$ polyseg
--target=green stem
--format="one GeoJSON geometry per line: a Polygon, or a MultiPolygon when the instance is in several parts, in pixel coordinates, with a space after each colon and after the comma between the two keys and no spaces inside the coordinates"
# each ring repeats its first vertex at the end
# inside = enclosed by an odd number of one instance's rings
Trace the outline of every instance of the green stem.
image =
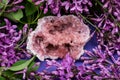
{"type": "MultiPolygon", "coordinates": [[[[37,15],[36,19],[32,23],[35,23],[36,20],[38,20],[38,19],[41,16],[42,11],[40,11],[40,13],[38,12],[39,15],[37,15]]],[[[39,10],[38,10],[39,11],[39,10]]]]}
{"type": "Polygon", "coordinates": [[[20,44],[16,45],[15,49],[18,49],[24,42],[27,37],[27,35],[24,37],[23,38],[20,44]]]}
{"type": "Polygon", "coordinates": [[[116,20],[112,15],[111,13],[110,15],[111,17],[120,28],[120,23],[118,22],[116,22],[116,20]]]}
{"type": "Polygon", "coordinates": [[[42,11],[39,12],[39,10],[38,10],[38,14],[36,18],[31,22],[25,23],[27,22],[17,21],[23,24],[37,24],[36,19],[37,21],[40,17],[42,13],[42,11]]]}
{"type": "MultiPolygon", "coordinates": [[[[111,14],[109,14],[111,18],[112,18],[115,22],[120,28],[120,23],[116,21],[115,17],[111,14]]],[[[100,1],[96,0],[97,3],[102,7],[103,7],[103,5],[100,1]]],[[[106,9],[103,10],[108,13],[108,10],[106,9]]]]}
{"type": "Polygon", "coordinates": [[[22,24],[36,24],[38,22],[31,23],[30,21],[29,23],[23,22],[19,20],[18,22],[20,22],[22,24]]]}
{"type": "Polygon", "coordinates": [[[94,27],[95,27],[98,32],[101,32],[98,27],[89,21],[86,17],[81,14],[80,15],[85,21],[86,19],[86,23],[87,22],[94,27]]]}
{"type": "Polygon", "coordinates": [[[3,14],[7,6],[6,4],[0,13],[0,16],[3,14]]]}

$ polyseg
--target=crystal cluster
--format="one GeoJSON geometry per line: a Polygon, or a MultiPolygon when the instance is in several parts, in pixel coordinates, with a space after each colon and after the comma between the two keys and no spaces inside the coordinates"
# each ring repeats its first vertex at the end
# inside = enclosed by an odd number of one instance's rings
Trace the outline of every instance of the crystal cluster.
{"type": "Polygon", "coordinates": [[[75,16],[73,15],[69,15],[67,16],[63,16],[59,17],[51,16],[45,17],[41,19],[39,19],[37,28],[32,32],[30,34],[28,37],[27,46],[27,50],[31,53],[32,53],[37,56],[40,60],[44,60],[44,58],[52,58],[50,59],[63,58],[68,53],[75,59],[79,59],[79,58],[84,52],[83,48],[85,44],[88,40],[90,37],[90,31],[87,25],[86,25],[75,16]]]}
{"type": "Polygon", "coordinates": [[[120,52],[112,54],[108,49],[108,47],[105,48],[105,51],[101,51],[101,46],[99,46],[95,48],[94,47],[93,52],[89,51],[85,51],[85,55],[84,55],[79,59],[83,60],[83,64],[78,66],[75,65],[75,60],[73,58],[72,59],[68,53],[65,58],[60,62],[58,62],[54,60],[46,60],[47,62],[47,69],[51,68],[51,67],[55,66],[55,70],[54,70],[50,72],[45,70],[46,71],[40,72],[40,74],[43,80],[45,79],[52,80],[72,80],[70,79],[75,80],[105,80],[103,79],[118,80],[120,77],[120,52]]]}

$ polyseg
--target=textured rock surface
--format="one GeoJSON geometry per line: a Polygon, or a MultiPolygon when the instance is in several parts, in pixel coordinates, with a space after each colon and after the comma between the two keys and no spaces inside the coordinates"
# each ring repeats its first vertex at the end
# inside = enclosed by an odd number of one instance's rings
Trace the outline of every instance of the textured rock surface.
{"type": "Polygon", "coordinates": [[[44,60],[46,58],[56,59],[57,58],[63,58],[67,53],[71,53],[70,54],[74,59],[78,59],[84,52],[83,48],[85,44],[88,40],[90,37],[90,31],[87,25],[86,25],[77,18],[76,16],[72,15],[68,15],[66,16],[57,17],[55,16],[50,16],[44,17],[38,20],[38,25],[36,29],[32,32],[29,34],[27,44],[27,50],[31,53],[32,53],[37,56],[40,60],[44,60]]]}

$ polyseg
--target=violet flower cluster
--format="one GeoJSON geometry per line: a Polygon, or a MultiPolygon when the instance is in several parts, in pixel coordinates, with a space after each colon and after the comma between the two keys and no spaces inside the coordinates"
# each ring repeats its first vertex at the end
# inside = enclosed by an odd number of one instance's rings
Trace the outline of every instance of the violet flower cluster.
{"type": "Polygon", "coordinates": [[[99,4],[96,5],[104,5],[100,7],[100,14],[96,14],[96,12],[93,12],[92,15],[90,11],[89,13],[89,8],[90,6],[92,10],[93,4],[95,7],[94,1],[88,0],[63,0],[65,1],[59,0],[46,0],[48,1],[42,0],[37,0],[39,1],[33,0],[33,3],[34,1],[36,5],[43,3],[43,6],[40,8],[44,10],[44,13],[47,13],[49,9],[53,14],[57,14],[59,17],[62,13],[62,9],[63,10],[67,13],[69,13],[67,12],[79,14],[77,13],[88,13],[94,17],[90,20],[92,21],[93,19],[95,25],[97,25],[100,31],[101,32],[97,32],[98,47],[92,50],[94,52],[86,51],[85,55],[87,56],[82,56],[81,59],[82,60],[84,61],[82,65],[78,67],[74,65],[74,60],[71,58],[67,56],[61,63],[59,63],[53,60],[51,61],[47,61],[49,66],[55,66],[56,68],[56,70],[51,72],[46,72],[46,71],[41,73],[42,78],[45,79],[54,80],[52,79],[63,80],[71,80],[69,79],[76,80],[89,80],[93,79],[98,80],[110,79],[115,80],[119,80],[120,78],[120,58],[119,60],[120,54],[120,8],[119,0],[97,0],[97,1],[102,4],[99,4]],[[74,66],[75,70],[75,74],[72,70],[74,66]],[[78,77],[79,75],[79,79],[78,77]]]}
{"type": "Polygon", "coordinates": [[[91,0],[63,0],[65,1],[61,0],[32,0],[35,4],[36,5],[42,4],[44,5],[40,6],[41,7],[39,8],[44,10],[44,14],[48,12],[49,8],[51,12],[52,13],[59,16],[61,15],[63,11],[67,13],[68,13],[68,12],[77,14],[80,13],[88,13],[89,11],[89,9],[87,8],[92,7],[92,5],[91,0]]]}
{"type": "Polygon", "coordinates": [[[4,12],[14,12],[20,9],[24,9],[24,6],[21,4],[23,2],[23,0],[0,0],[0,3],[1,5],[0,5],[0,13],[2,10],[4,10],[4,12]],[[5,10],[4,10],[5,9],[5,10]]]}
{"type": "Polygon", "coordinates": [[[108,10],[108,14],[111,14],[115,16],[116,21],[120,21],[120,7],[119,0],[114,0],[108,1],[110,0],[106,1],[108,0],[101,0],[101,1],[103,4],[103,8],[108,10]]]}
{"type": "Polygon", "coordinates": [[[101,32],[97,32],[97,38],[99,45],[101,45],[102,48],[105,48],[106,45],[108,48],[113,54],[119,51],[120,51],[120,19],[119,21],[120,13],[120,9],[119,9],[120,7],[119,2],[118,0],[114,0],[108,1],[102,0],[101,3],[102,4],[104,5],[100,8],[102,9],[106,9],[102,12],[102,14],[98,16],[98,14],[96,18],[93,18],[94,21],[96,25],[97,25],[101,32]]]}
{"type": "Polygon", "coordinates": [[[93,48],[93,52],[87,51],[86,50],[86,54],[85,52],[86,56],[82,56],[81,59],[81,60],[85,61],[83,63],[89,72],[90,73],[92,73],[89,75],[93,75],[92,78],[96,80],[107,80],[105,79],[110,80],[119,80],[120,78],[120,53],[119,51],[115,53],[111,53],[111,50],[110,52],[107,46],[106,47],[104,51],[103,52],[101,48],[103,47],[99,46],[97,47],[94,49],[93,48]]]}
{"type": "Polygon", "coordinates": [[[85,51],[85,55],[84,55],[79,59],[83,60],[83,64],[79,66],[77,66],[75,65],[75,61],[67,54],[65,58],[60,62],[54,61],[56,60],[50,60],[52,61],[47,60],[47,69],[52,67],[54,66],[57,68],[51,72],[44,70],[44,71],[39,73],[40,77],[41,75],[41,80],[107,80],[105,79],[112,80],[119,80],[120,78],[120,52],[114,53],[114,54],[109,51],[107,46],[105,49],[105,51],[102,51],[101,46],[99,46],[95,48],[94,47],[93,52],[89,51],[85,51]]]}
{"type": "MultiPolygon", "coordinates": [[[[115,0],[107,1],[105,0],[95,1],[98,2],[104,6],[101,6],[100,11],[101,11],[100,15],[97,15],[95,12],[91,13],[89,9],[90,8],[94,7],[95,6],[94,1],[88,0],[64,0],[66,1],[58,0],[46,0],[48,1],[44,0],[33,0],[33,1],[36,5],[43,4],[43,6],[41,6],[44,11],[44,13],[47,13],[49,9],[50,9],[50,10],[53,14],[57,14],[59,17],[62,13],[62,11],[63,9],[65,13],[69,13],[67,12],[73,13],[73,12],[77,14],[80,18],[79,13],[88,13],[92,16],[95,16],[91,19],[94,20],[95,26],[96,24],[101,32],[98,32],[97,35],[98,39],[98,43],[102,46],[107,45],[105,46],[109,46],[109,49],[113,52],[120,50],[120,21],[119,17],[120,15],[120,9],[119,0],[115,0]]],[[[99,5],[98,3],[97,5],[99,5]]]]}
{"type": "MultiPolygon", "coordinates": [[[[22,31],[21,30],[19,31],[15,30],[17,29],[17,26],[16,25],[12,25],[11,22],[10,23],[8,19],[4,19],[4,20],[6,24],[6,25],[0,27],[0,66],[10,67],[11,65],[22,58],[26,57],[27,55],[27,54],[24,49],[24,51],[19,51],[16,49],[14,48],[16,47],[19,40],[21,39],[22,35],[22,31]]],[[[23,46],[24,45],[21,45],[21,49],[23,46]]]]}
{"type": "MultiPolygon", "coordinates": [[[[41,80],[120,80],[120,5],[120,1],[118,0],[33,0],[31,1],[35,3],[35,5],[39,5],[41,10],[43,10],[43,11],[45,15],[48,11],[55,15],[60,16],[63,14],[76,14],[79,18],[79,13],[88,18],[90,18],[87,20],[94,21],[91,23],[93,23],[97,26],[100,31],[101,32],[97,32],[97,35],[98,47],[94,48],[93,51],[86,51],[84,55],[79,59],[83,61],[83,64],[79,66],[75,66],[75,60],[74,60],[67,54],[65,58],[60,62],[54,61],[56,60],[50,60],[52,61],[47,60],[47,68],[50,68],[54,66],[56,69],[51,72],[47,71],[39,72],[30,72],[30,74],[28,74],[27,70],[29,69],[25,68],[24,70],[16,72],[15,74],[22,75],[22,79],[34,80],[36,76],[41,78],[41,80]],[[94,12],[93,8],[99,5],[99,10],[96,9],[94,12]],[[98,12],[99,14],[96,13],[98,12]]],[[[28,31],[27,29],[27,25],[24,26],[23,31],[18,31],[16,25],[12,25],[11,22],[6,19],[4,19],[6,24],[5,25],[0,27],[0,66],[10,67],[11,65],[22,58],[25,58],[26,56],[30,56],[26,51],[25,49],[26,43],[25,43],[21,45],[18,44],[21,39],[26,36],[28,31]],[[15,49],[17,48],[16,47],[21,49],[15,49]]],[[[20,3],[25,2],[22,0],[0,0],[0,12],[4,11],[5,12],[14,12],[20,9],[22,9],[25,7],[20,3]]],[[[36,63],[35,66],[36,66],[40,65],[36,63]]]]}
{"type": "Polygon", "coordinates": [[[75,64],[75,60],[73,58],[72,59],[68,53],[65,58],[60,62],[58,62],[54,60],[51,61],[47,60],[47,69],[48,69],[54,66],[55,68],[56,66],[56,70],[54,70],[51,72],[45,71],[45,70],[42,72],[40,72],[41,80],[90,80],[90,75],[87,75],[86,73],[87,71],[83,65],[79,66],[76,66],[75,64]]]}

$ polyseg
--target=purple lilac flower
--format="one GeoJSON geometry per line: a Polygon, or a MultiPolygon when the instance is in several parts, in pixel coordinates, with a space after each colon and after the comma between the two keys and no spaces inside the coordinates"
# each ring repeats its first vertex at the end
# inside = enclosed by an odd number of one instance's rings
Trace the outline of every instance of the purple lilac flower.
{"type": "Polygon", "coordinates": [[[44,7],[40,6],[43,8],[45,14],[46,13],[47,13],[50,8],[50,10],[51,12],[56,15],[60,16],[62,13],[61,9],[63,9],[67,12],[72,12],[73,13],[74,12],[76,14],[85,12],[86,13],[90,12],[89,11],[88,7],[92,7],[92,5],[91,0],[63,0],[65,1],[59,0],[46,0],[48,1],[44,0],[31,0],[36,4],[34,5],[38,5],[42,3],[44,7]]]}
{"type": "MultiPolygon", "coordinates": [[[[43,6],[44,14],[46,14],[47,13],[49,9],[50,9],[53,14],[55,14],[60,15],[61,1],[62,0],[46,0],[48,1],[44,0],[31,0],[36,4],[34,5],[38,5],[42,3],[44,7],[45,6],[44,8],[43,6]],[[44,6],[44,4],[45,4],[45,5],[44,6]]],[[[41,7],[42,7],[42,6],[41,5],[41,7]]]]}
{"type": "Polygon", "coordinates": [[[49,80],[47,79],[52,80],[73,80],[71,79],[76,80],[81,80],[79,79],[84,80],[90,80],[91,76],[90,76],[85,73],[86,71],[85,67],[81,65],[80,67],[79,65],[79,67],[74,64],[75,60],[72,59],[69,55],[68,53],[66,56],[60,63],[54,60],[51,61],[47,60],[47,65],[48,67],[46,68],[49,68],[53,66],[57,67],[56,68],[56,70],[54,70],[51,72],[46,71],[40,72],[41,76],[43,80],[45,79],[49,80]]]}
{"type": "Polygon", "coordinates": [[[77,13],[81,12],[79,13],[88,12],[89,12],[88,6],[91,7],[92,7],[92,4],[90,0],[73,0],[72,5],[70,9],[70,11],[77,13]]]}
{"type": "Polygon", "coordinates": [[[99,28],[101,32],[97,32],[97,38],[99,45],[101,45],[102,48],[104,48],[104,46],[107,46],[109,51],[114,54],[115,53],[118,51],[120,51],[120,45],[119,47],[120,43],[120,40],[119,42],[120,36],[120,27],[119,23],[120,25],[119,19],[118,19],[120,15],[116,16],[115,17],[114,12],[115,14],[119,14],[119,12],[115,12],[119,10],[120,4],[119,6],[119,1],[115,0],[108,1],[104,0],[101,1],[103,5],[104,6],[100,9],[106,9],[109,11],[107,12],[102,12],[101,15],[97,16],[99,15],[94,15],[97,17],[95,18],[91,19],[95,21],[94,22],[99,28]],[[112,18],[114,17],[115,19],[112,18]]]}
{"type": "Polygon", "coordinates": [[[85,52],[86,56],[82,56],[81,58],[84,62],[83,63],[87,69],[92,74],[94,79],[97,80],[110,79],[115,80],[119,80],[120,78],[120,58],[119,60],[120,55],[117,54],[119,53],[114,53],[114,54],[109,51],[107,46],[105,46],[105,50],[103,52],[101,48],[103,47],[100,46],[96,47],[94,50],[93,48],[93,52],[87,51],[86,50],[86,54],[85,52]]]}
{"type": "MultiPolygon", "coordinates": [[[[5,12],[14,12],[20,9],[23,9],[24,7],[24,6],[20,4],[24,1],[22,0],[5,0],[7,1],[1,0],[3,1],[0,1],[4,6],[6,6],[5,12]]],[[[0,8],[0,11],[4,10],[2,9],[4,8],[0,8]]]]}
{"type": "MultiPolygon", "coordinates": [[[[6,24],[5,26],[1,26],[0,29],[0,66],[3,66],[10,67],[10,66],[21,58],[24,58],[27,54],[25,50],[23,51],[19,51],[16,49],[15,48],[17,44],[17,42],[21,39],[22,35],[22,31],[21,30],[19,31],[16,30],[17,26],[16,25],[12,25],[8,20],[9,19],[5,19],[3,20],[7,23],[6,24]]],[[[22,49],[24,45],[19,46],[22,48],[20,49],[22,49]]]]}
{"type": "Polygon", "coordinates": [[[117,22],[118,20],[120,23],[120,7],[119,0],[112,0],[108,1],[110,0],[106,1],[108,0],[103,0],[102,3],[103,4],[103,8],[108,10],[109,14],[115,15],[114,16],[117,22]]]}
{"type": "Polygon", "coordinates": [[[109,19],[104,18],[106,17],[106,15],[102,15],[101,17],[95,19],[95,21],[99,28],[101,32],[97,32],[97,38],[99,45],[101,45],[103,49],[104,47],[104,45],[108,47],[109,50],[113,53],[117,52],[115,51],[120,51],[120,45],[119,47],[120,43],[120,40],[119,42],[120,37],[120,33],[119,30],[120,32],[120,27],[118,25],[114,24],[115,23],[108,18],[109,19]]]}

